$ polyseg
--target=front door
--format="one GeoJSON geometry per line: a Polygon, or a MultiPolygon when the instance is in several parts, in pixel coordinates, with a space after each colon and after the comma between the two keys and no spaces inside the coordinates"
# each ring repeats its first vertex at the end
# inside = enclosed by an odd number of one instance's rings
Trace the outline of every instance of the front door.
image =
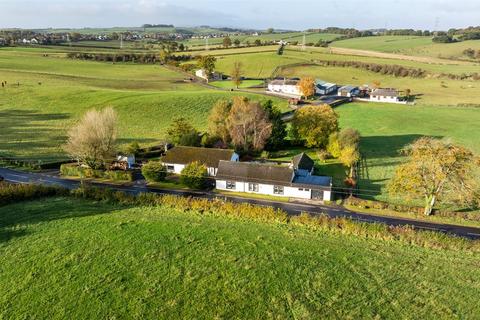
{"type": "Polygon", "coordinates": [[[319,190],[312,190],[311,193],[311,199],[314,200],[321,200],[319,201],[323,200],[323,191],[319,190]]]}

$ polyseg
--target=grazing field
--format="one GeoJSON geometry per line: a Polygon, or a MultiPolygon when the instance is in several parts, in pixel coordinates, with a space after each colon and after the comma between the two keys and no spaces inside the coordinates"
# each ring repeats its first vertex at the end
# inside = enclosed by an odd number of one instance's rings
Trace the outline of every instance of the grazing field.
{"type": "Polygon", "coordinates": [[[340,117],[340,125],[344,128],[350,127],[358,129],[362,135],[361,144],[361,151],[365,159],[361,165],[360,179],[359,183],[362,195],[367,197],[398,202],[404,201],[404,199],[394,199],[388,196],[384,188],[392,176],[395,169],[402,159],[399,153],[402,148],[422,136],[431,136],[450,139],[456,143],[466,146],[478,155],[480,151],[480,146],[478,138],[480,134],[480,127],[476,124],[480,122],[480,109],[476,108],[433,107],[409,106],[385,104],[362,103],[353,103],[340,106],[336,110],[340,117]]]}
{"type": "MultiPolygon", "coordinates": [[[[259,86],[264,86],[265,82],[262,80],[243,80],[239,86],[240,89],[245,88],[249,88],[259,86]]],[[[209,82],[210,85],[214,86],[219,88],[230,89],[236,88],[235,84],[231,81],[229,80],[225,80],[223,81],[217,81],[209,82]]]]}
{"type": "Polygon", "coordinates": [[[231,73],[234,62],[241,62],[244,76],[255,78],[267,78],[271,77],[272,73],[278,66],[304,62],[304,58],[290,57],[286,55],[278,55],[274,52],[261,52],[259,53],[254,53],[250,54],[217,56],[217,70],[226,74],[231,73]]]}
{"type": "MultiPolygon", "coordinates": [[[[207,126],[207,116],[212,106],[217,100],[229,98],[239,93],[211,90],[182,81],[185,76],[158,65],[118,64],[72,60],[50,56],[44,57],[41,51],[0,51],[0,81],[7,81],[7,86],[0,89],[0,155],[46,161],[64,159],[65,155],[61,147],[65,140],[66,131],[87,109],[114,106],[119,116],[119,137],[122,144],[135,141],[146,144],[153,144],[164,139],[167,128],[175,117],[185,117],[201,130],[207,126]]],[[[284,111],[287,103],[282,100],[271,98],[284,111]]],[[[253,99],[266,100],[264,96],[241,93],[253,99]]]]}
{"type": "Polygon", "coordinates": [[[459,60],[464,60],[468,58],[463,55],[463,51],[468,48],[476,50],[480,50],[480,40],[472,40],[446,44],[442,43],[434,43],[430,37],[404,36],[377,36],[371,37],[356,38],[338,41],[331,45],[334,47],[376,51],[390,53],[397,53],[415,56],[422,56],[436,58],[459,60]]]}
{"type": "Polygon", "coordinates": [[[330,53],[330,49],[320,48],[307,48],[304,52],[295,47],[287,47],[282,56],[276,53],[276,47],[269,46],[267,47],[258,47],[258,51],[253,48],[242,48],[226,50],[217,50],[196,52],[193,54],[209,54],[217,57],[217,69],[227,74],[231,72],[232,66],[235,61],[239,61],[243,63],[245,76],[250,77],[269,77],[277,67],[300,63],[314,63],[320,61],[360,61],[366,63],[373,63],[383,65],[398,65],[410,68],[421,69],[425,70],[434,75],[445,73],[458,75],[465,74],[480,73],[480,65],[472,62],[461,61],[457,62],[453,62],[449,60],[442,60],[438,59],[434,62],[427,63],[419,61],[412,61],[398,58],[396,59],[364,56],[360,57],[356,55],[348,54],[338,54],[330,53]]]}
{"type": "Polygon", "coordinates": [[[331,46],[337,47],[341,47],[355,49],[378,51],[384,52],[399,53],[403,52],[404,50],[427,45],[432,44],[432,40],[431,37],[415,36],[373,36],[371,37],[365,37],[348,39],[346,40],[337,41],[331,46]]]}
{"type": "Polygon", "coordinates": [[[133,317],[142,318],[287,318],[304,319],[321,317],[327,319],[350,318],[407,318],[416,317],[424,319],[455,318],[475,318],[480,312],[480,298],[478,254],[416,247],[404,243],[311,231],[307,228],[203,215],[193,211],[187,213],[161,207],[121,207],[70,198],[54,198],[0,207],[0,318],[96,319],[133,317]]]}
{"type": "MultiPolygon", "coordinates": [[[[364,51],[347,54],[348,53],[335,53],[340,49],[336,48],[309,48],[305,51],[301,51],[296,48],[287,48],[284,55],[291,57],[303,58],[310,61],[360,61],[364,63],[373,63],[383,65],[397,65],[411,68],[422,69],[434,74],[448,73],[458,75],[463,74],[480,73],[480,64],[466,61],[454,61],[428,58],[428,62],[422,61],[407,60],[407,58],[419,59],[423,57],[415,57],[402,55],[402,60],[398,56],[400,55],[392,55],[395,57],[378,57],[366,55],[362,55],[364,51]]],[[[374,53],[384,55],[384,53],[372,52],[374,53]]]]}
{"type": "MultiPolygon", "coordinates": [[[[234,36],[229,37],[233,40],[238,39],[242,45],[248,42],[252,44],[256,41],[254,40],[259,40],[263,42],[268,41],[278,41],[283,40],[291,43],[297,41],[302,44],[303,38],[304,33],[306,42],[307,43],[316,43],[321,40],[327,41],[332,40],[340,36],[339,34],[317,33],[289,32],[285,33],[261,34],[257,36],[244,35],[234,36]]],[[[203,39],[188,39],[181,42],[192,48],[199,46],[205,46],[207,40],[203,39]]],[[[222,45],[224,40],[223,36],[218,38],[208,38],[208,44],[215,46],[222,45]]]]}

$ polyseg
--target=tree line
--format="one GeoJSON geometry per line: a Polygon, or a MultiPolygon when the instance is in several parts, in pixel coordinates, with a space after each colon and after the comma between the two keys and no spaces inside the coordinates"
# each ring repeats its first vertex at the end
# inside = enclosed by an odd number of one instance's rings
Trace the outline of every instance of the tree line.
{"type": "Polygon", "coordinates": [[[99,53],[77,52],[71,52],[67,53],[67,58],[73,59],[86,60],[109,62],[130,62],[146,64],[165,63],[171,61],[176,62],[193,60],[193,56],[189,55],[172,55],[165,51],[159,53],[161,54],[145,53],[99,53]]]}
{"type": "MultiPolygon", "coordinates": [[[[385,75],[392,75],[398,77],[402,77],[425,78],[429,76],[436,76],[442,78],[447,78],[451,80],[473,80],[477,81],[480,80],[480,74],[476,73],[477,72],[468,74],[464,73],[460,74],[443,73],[435,74],[429,72],[423,69],[417,68],[409,68],[404,66],[370,63],[366,63],[358,61],[348,61],[326,60],[315,60],[315,64],[323,66],[334,67],[351,67],[385,75]]],[[[276,74],[282,70],[293,65],[288,65],[286,66],[282,66],[275,70],[273,74],[276,74]]]]}

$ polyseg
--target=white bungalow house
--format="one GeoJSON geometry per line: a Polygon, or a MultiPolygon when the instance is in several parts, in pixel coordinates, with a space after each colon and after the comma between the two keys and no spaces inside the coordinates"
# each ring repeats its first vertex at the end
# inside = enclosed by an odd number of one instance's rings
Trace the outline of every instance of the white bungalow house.
{"type": "Polygon", "coordinates": [[[370,94],[370,100],[372,101],[381,102],[396,103],[400,102],[399,92],[395,89],[389,88],[377,88],[379,89],[374,89],[370,94]]]}
{"type": "Polygon", "coordinates": [[[232,150],[228,149],[207,148],[180,146],[176,146],[166,152],[166,155],[161,158],[161,162],[166,166],[169,173],[180,174],[187,164],[197,161],[203,164],[207,167],[209,176],[214,176],[217,174],[218,166],[220,161],[234,162],[239,161],[239,155],[232,150]]]}
{"type": "Polygon", "coordinates": [[[195,72],[195,74],[196,76],[205,80],[208,82],[209,81],[215,81],[222,80],[223,77],[221,73],[215,72],[210,73],[212,74],[208,74],[205,69],[200,69],[195,72]]]}
{"type": "Polygon", "coordinates": [[[250,162],[242,162],[220,161],[218,171],[215,178],[216,182],[216,188],[220,190],[260,194],[283,197],[328,201],[332,200],[332,178],[324,176],[316,176],[312,174],[314,163],[306,154],[300,154],[294,158],[290,165],[285,165],[269,164],[250,162]]]}
{"type": "Polygon", "coordinates": [[[347,85],[348,86],[344,86],[338,89],[338,96],[345,97],[353,97],[358,96],[360,92],[359,88],[355,86],[347,85]]]}
{"type": "Polygon", "coordinates": [[[333,83],[329,83],[325,81],[317,79],[315,85],[316,94],[321,95],[328,95],[333,93],[336,92],[336,91],[338,87],[337,85],[333,83]]]}
{"type": "Polygon", "coordinates": [[[300,98],[303,95],[299,85],[298,86],[299,80],[293,79],[277,79],[272,81],[268,84],[267,91],[273,93],[287,96],[296,98],[300,98]]]}

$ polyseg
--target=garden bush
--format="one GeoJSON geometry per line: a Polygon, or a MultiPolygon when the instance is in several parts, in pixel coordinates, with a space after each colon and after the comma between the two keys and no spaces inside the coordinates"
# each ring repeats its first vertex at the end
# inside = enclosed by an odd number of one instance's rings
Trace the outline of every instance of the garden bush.
{"type": "Polygon", "coordinates": [[[151,161],[142,166],[142,174],[148,182],[159,182],[164,181],[167,175],[167,170],[165,166],[160,162],[156,161],[151,161]]]}
{"type": "Polygon", "coordinates": [[[187,186],[194,189],[203,189],[207,187],[208,175],[208,171],[206,166],[198,162],[193,162],[186,165],[184,169],[182,170],[180,178],[181,182],[182,183],[187,186]]]}
{"type": "Polygon", "coordinates": [[[60,168],[60,172],[62,176],[74,177],[85,178],[89,178],[106,179],[116,181],[133,181],[133,177],[132,172],[128,171],[116,170],[98,170],[85,167],[78,166],[77,164],[63,164],[60,168]]]}

